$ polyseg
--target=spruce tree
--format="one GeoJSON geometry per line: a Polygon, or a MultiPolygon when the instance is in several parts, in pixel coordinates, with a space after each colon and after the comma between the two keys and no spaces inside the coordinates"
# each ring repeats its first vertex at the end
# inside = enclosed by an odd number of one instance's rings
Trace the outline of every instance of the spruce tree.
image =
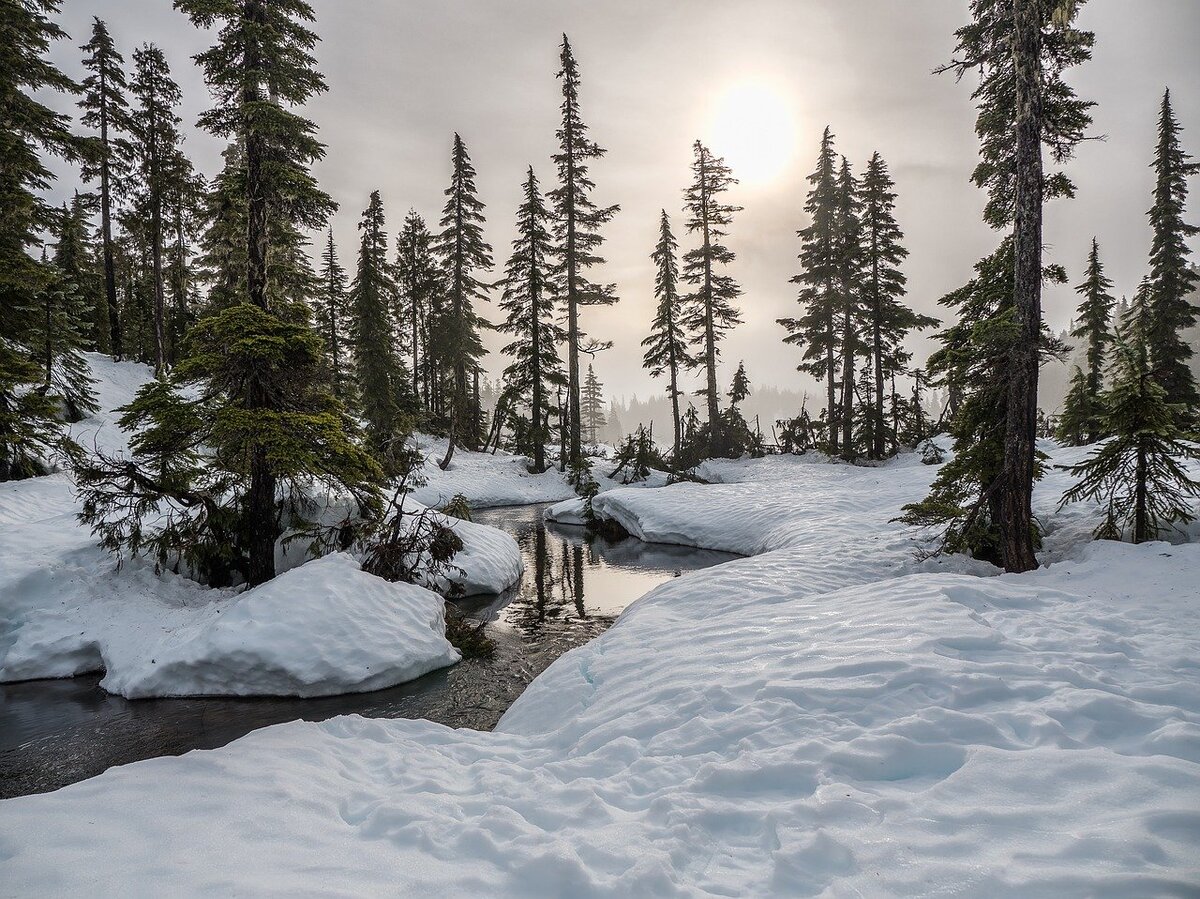
{"type": "Polygon", "coordinates": [[[430,383],[432,371],[429,355],[428,325],[436,295],[440,288],[439,275],[432,247],[432,238],[422,217],[410,208],[397,241],[397,254],[396,265],[400,307],[397,311],[397,319],[407,329],[411,359],[413,394],[422,397],[426,411],[430,411],[430,383]]]}
{"type": "Polygon", "coordinates": [[[701,244],[684,255],[683,280],[695,288],[686,300],[686,313],[682,324],[696,335],[697,357],[705,372],[706,383],[701,393],[705,394],[708,413],[709,451],[713,456],[722,450],[721,421],[716,373],[720,342],[730,329],[742,321],[734,303],[742,292],[736,281],[721,270],[735,260],[735,253],[722,243],[734,214],[742,208],[724,202],[722,195],[737,182],[722,158],[714,156],[698,139],[694,144],[693,183],[684,193],[688,232],[698,232],[701,244]]]}
{"type": "Polygon", "coordinates": [[[1077,310],[1078,317],[1070,336],[1085,342],[1087,372],[1077,368],[1065,400],[1058,433],[1059,439],[1072,445],[1094,442],[1102,436],[1102,423],[1103,411],[1100,399],[1107,348],[1112,339],[1110,323],[1115,300],[1109,292],[1113,284],[1104,274],[1100,260],[1098,242],[1093,238],[1084,280],[1075,289],[1083,298],[1077,310]]]}
{"type": "Polygon", "coordinates": [[[548,420],[555,408],[551,400],[551,388],[564,388],[567,382],[556,347],[566,338],[565,330],[556,322],[557,298],[554,284],[550,281],[550,265],[553,252],[551,215],[541,194],[534,171],[530,166],[524,186],[524,200],[517,213],[517,237],[512,243],[513,252],[506,265],[501,308],[508,314],[500,329],[515,338],[502,351],[512,360],[504,372],[504,380],[511,396],[518,397],[529,412],[528,424],[522,428],[526,439],[518,441],[518,448],[532,455],[534,473],[540,473],[546,470],[545,445],[550,439],[548,420]]]}
{"type": "Polygon", "coordinates": [[[806,199],[805,210],[811,218],[810,226],[799,231],[801,271],[790,280],[800,286],[798,301],[805,311],[799,319],[785,318],[777,320],[788,332],[783,341],[803,348],[802,360],[797,369],[825,382],[827,442],[830,453],[839,451],[839,435],[835,421],[837,402],[836,392],[837,374],[836,359],[839,351],[837,329],[838,289],[837,174],[832,132],[827,125],[823,135],[816,169],[808,178],[811,188],[806,199]]]}
{"type": "Polygon", "coordinates": [[[1200,232],[1200,228],[1183,221],[1187,194],[1187,177],[1200,171],[1200,166],[1179,146],[1180,127],[1174,115],[1168,90],[1163,95],[1158,126],[1158,142],[1152,167],[1156,175],[1152,206],[1148,213],[1153,231],[1153,239],[1150,257],[1150,298],[1151,324],[1148,336],[1150,358],[1156,380],[1165,389],[1167,404],[1177,406],[1193,425],[1200,407],[1200,396],[1188,362],[1194,352],[1181,333],[1196,323],[1198,311],[1189,298],[1200,278],[1189,264],[1187,240],[1200,232]]]}
{"type": "Polygon", "coordinates": [[[346,291],[346,272],[338,259],[332,228],[329,228],[319,277],[321,286],[317,314],[318,328],[324,337],[327,362],[329,366],[332,392],[335,397],[344,401],[346,394],[345,383],[349,343],[350,307],[346,291]]]}
{"type": "Polygon", "coordinates": [[[117,294],[112,227],[114,193],[120,191],[129,168],[129,111],[124,92],[127,88],[123,57],[117,50],[105,23],[95,16],[90,41],[79,48],[86,53],[83,63],[89,74],[82,83],[83,93],[79,103],[83,113],[81,124],[97,132],[97,153],[82,160],[81,175],[87,181],[99,180],[101,231],[107,323],[109,331],[108,344],[115,361],[122,357],[121,327],[117,294]]]}
{"type": "Polygon", "coordinates": [[[581,405],[582,425],[589,444],[597,444],[598,436],[607,425],[607,420],[605,414],[605,402],[602,384],[594,372],[593,365],[589,364],[581,393],[581,405]]]}
{"type": "Polygon", "coordinates": [[[486,300],[487,285],[477,275],[492,269],[491,247],[483,239],[484,205],[476,196],[475,171],[461,137],[455,132],[453,143],[451,185],[443,192],[447,199],[440,222],[441,232],[436,238],[435,249],[444,271],[445,305],[432,329],[436,334],[436,358],[452,372],[452,384],[450,389],[449,442],[447,453],[439,465],[446,469],[460,440],[467,449],[478,449],[481,436],[473,419],[469,382],[479,370],[484,351],[479,331],[488,324],[475,312],[474,302],[486,300]]]}
{"type": "Polygon", "coordinates": [[[695,367],[696,362],[689,350],[690,339],[682,324],[684,316],[683,300],[678,291],[677,242],[671,230],[670,221],[666,211],[662,209],[660,218],[659,239],[651,258],[655,266],[655,293],[658,303],[650,335],[641,342],[646,349],[642,362],[653,377],[668,376],[668,391],[672,408],[673,434],[673,452],[679,452],[682,440],[682,424],[679,402],[682,392],[679,387],[680,374],[685,370],[695,367]]]}
{"type": "Polygon", "coordinates": [[[581,352],[592,352],[600,346],[585,342],[586,335],[580,324],[580,306],[611,305],[617,301],[614,285],[594,283],[587,278],[587,270],[605,261],[597,252],[603,240],[600,230],[619,210],[619,206],[599,207],[590,197],[595,186],[589,175],[590,162],[603,156],[606,151],[590,138],[579,108],[580,75],[568,38],[564,33],[560,50],[560,69],[557,75],[562,84],[561,122],[556,134],[560,150],[552,157],[558,172],[558,186],[549,193],[556,215],[554,234],[557,245],[556,280],[561,284],[566,306],[568,387],[568,465],[574,470],[582,464],[579,357],[581,352]]]}
{"type": "Polygon", "coordinates": [[[1200,462],[1200,448],[1187,439],[1181,424],[1183,407],[1169,402],[1167,390],[1154,375],[1149,352],[1149,341],[1157,326],[1152,308],[1153,289],[1138,291],[1130,321],[1118,331],[1111,386],[1104,396],[1105,430],[1113,436],[1084,461],[1066,469],[1079,480],[1064,494],[1062,505],[1085,499],[1103,503],[1105,518],[1094,534],[1099,539],[1122,539],[1127,532],[1135,544],[1158,538],[1165,529],[1191,522],[1195,518],[1193,507],[1200,494],[1200,483],[1188,475],[1186,462],[1200,462]]]}

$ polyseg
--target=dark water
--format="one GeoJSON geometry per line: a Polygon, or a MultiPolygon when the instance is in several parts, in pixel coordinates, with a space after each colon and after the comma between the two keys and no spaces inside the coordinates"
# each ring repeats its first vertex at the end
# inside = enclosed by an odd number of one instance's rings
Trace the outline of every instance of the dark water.
{"type": "Polygon", "coordinates": [[[100,675],[0,685],[0,798],[46,791],[96,775],[112,766],[151,757],[219,747],[260,727],[299,719],[317,721],[347,713],[386,718],[426,718],[452,726],[490,730],[532,679],[561,654],[601,634],[627,605],[669,578],[735,558],[728,554],[628,540],[611,543],[601,538],[587,540],[582,530],[544,523],[542,504],[477,511],[474,520],[509,531],[519,542],[527,569],[520,583],[501,595],[465,598],[458,603],[468,615],[487,622],[487,632],[498,644],[492,660],[468,660],[399,686],[372,692],[322,698],[223,698],[127,700],[99,689],[100,675]]]}

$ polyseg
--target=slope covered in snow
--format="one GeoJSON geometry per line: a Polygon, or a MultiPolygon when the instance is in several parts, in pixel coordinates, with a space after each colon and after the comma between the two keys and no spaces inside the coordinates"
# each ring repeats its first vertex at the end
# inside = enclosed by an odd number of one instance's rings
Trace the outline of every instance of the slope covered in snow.
{"type": "Polygon", "coordinates": [[[423,721],[345,719],[269,727],[218,751],[141,762],[54,793],[0,803],[0,881],[36,895],[145,893],[554,896],[1177,895],[1200,891],[1200,626],[1200,545],[1080,543],[1092,509],[1052,516],[1056,473],[1038,494],[1054,564],[1026,575],[979,577],[958,560],[914,562],[914,534],[887,520],[926,488],[935,471],[906,458],[874,470],[792,459],[718,463],[708,476],[725,483],[610,492],[597,502],[645,537],[760,554],[674,579],[636,603],[599,639],[562,657],[529,687],[492,734],[453,730],[423,721]]]}

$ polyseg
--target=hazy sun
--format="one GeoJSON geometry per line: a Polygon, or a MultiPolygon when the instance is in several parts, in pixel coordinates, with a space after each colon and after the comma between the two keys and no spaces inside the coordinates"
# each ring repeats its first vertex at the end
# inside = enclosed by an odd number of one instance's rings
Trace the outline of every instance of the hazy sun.
{"type": "Polygon", "coordinates": [[[779,90],[767,83],[755,80],[732,85],[716,102],[713,115],[712,152],[724,157],[738,179],[747,184],[761,184],[778,179],[791,160],[796,149],[797,134],[790,100],[779,90]]]}

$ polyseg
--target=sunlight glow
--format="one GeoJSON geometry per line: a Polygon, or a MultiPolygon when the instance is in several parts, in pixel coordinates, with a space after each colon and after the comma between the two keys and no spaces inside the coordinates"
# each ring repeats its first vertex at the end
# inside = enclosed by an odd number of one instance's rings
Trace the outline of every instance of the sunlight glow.
{"type": "Polygon", "coordinates": [[[712,122],[712,151],[724,157],[738,179],[746,185],[761,185],[777,180],[792,160],[796,150],[797,130],[792,110],[792,101],[782,92],[764,81],[748,81],[733,85],[716,100],[712,122]]]}

